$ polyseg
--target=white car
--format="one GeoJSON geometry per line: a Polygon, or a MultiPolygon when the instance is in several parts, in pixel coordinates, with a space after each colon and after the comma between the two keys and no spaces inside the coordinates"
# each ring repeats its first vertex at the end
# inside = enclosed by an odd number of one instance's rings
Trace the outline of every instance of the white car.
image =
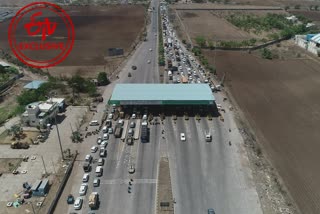
{"type": "Polygon", "coordinates": [[[85,160],[85,161],[90,163],[92,159],[92,157],[90,154],[86,155],[85,160]]]}
{"type": "Polygon", "coordinates": [[[92,148],[91,146],[91,153],[95,153],[98,149],[98,147],[97,146],[93,146],[92,148]]]}
{"type": "Polygon", "coordinates": [[[109,139],[109,135],[110,134],[106,133],[104,134],[103,135],[103,140],[108,140],[109,139]]]}
{"type": "Polygon", "coordinates": [[[149,51],[152,51],[152,48],[150,48],[149,51]]]}
{"type": "Polygon", "coordinates": [[[84,196],[86,193],[88,188],[88,184],[85,183],[81,185],[80,188],[79,192],[80,196],[84,196]]]}
{"type": "Polygon", "coordinates": [[[87,173],[86,173],[83,175],[82,182],[88,182],[89,178],[89,174],[87,173]]]}
{"type": "Polygon", "coordinates": [[[101,137],[98,137],[97,142],[97,144],[100,144],[102,141],[101,137]]]}
{"type": "Polygon", "coordinates": [[[100,147],[104,147],[104,148],[108,145],[108,141],[104,140],[106,141],[102,141],[100,145],[100,147]]]}
{"type": "Polygon", "coordinates": [[[80,210],[82,206],[83,200],[81,197],[77,197],[79,198],[76,198],[74,205],[74,207],[76,210],[80,210]]]}
{"type": "Polygon", "coordinates": [[[181,133],[180,136],[181,141],[186,141],[185,133],[181,133]]]}
{"type": "Polygon", "coordinates": [[[113,118],[113,114],[112,113],[108,115],[108,119],[112,119],[113,118]]]}
{"type": "Polygon", "coordinates": [[[136,114],[132,114],[132,119],[136,119],[136,114]]]}
{"type": "Polygon", "coordinates": [[[145,113],[142,118],[143,120],[147,120],[147,115],[145,113]]]}
{"type": "Polygon", "coordinates": [[[149,64],[152,62],[149,60],[146,62],[149,64]]]}

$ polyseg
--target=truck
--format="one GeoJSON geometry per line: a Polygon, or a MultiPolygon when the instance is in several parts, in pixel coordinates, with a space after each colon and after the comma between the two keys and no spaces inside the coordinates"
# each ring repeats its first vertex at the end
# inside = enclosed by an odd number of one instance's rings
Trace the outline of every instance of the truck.
{"type": "Polygon", "coordinates": [[[14,149],[28,149],[30,147],[28,143],[26,142],[12,142],[11,144],[11,148],[14,149]]]}
{"type": "Polygon", "coordinates": [[[177,71],[178,69],[177,63],[175,60],[172,64],[171,70],[173,71],[177,71]]]}
{"type": "Polygon", "coordinates": [[[206,132],[205,134],[205,138],[206,142],[211,142],[212,140],[212,134],[211,136],[210,132],[206,132]]]}
{"type": "Polygon", "coordinates": [[[172,80],[172,71],[168,71],[168,74],[169,80],[172,80]]]}
{"type": "Polygon", "coordinates": [[[99,198],[99,194],[96,192],[92,192],[89,197],[89,207],[92,209],[96,209],[98,206],[99,198]]]}
{"type": "Polygon", "coordinates": [[[116,134],[114,134],[116,138],[120,138],[122,133],[122,129],[123,129],[121,125],[121,124],[118,123],[115,127],[115,132],[114,133],[116,134]]]}
{"type": "Polygon", "coordinates": [[[148,124],[145,120],[143,123],[142,121],[141,132],[141,142],[144,143],[148,142],[149,140],[149,133],[148,124]]]}
{"type": "Polygon", "coordinates": [[[181,82],[184,83],[188,83],[188,80],[186,76],[181,76],[181,82]]]}

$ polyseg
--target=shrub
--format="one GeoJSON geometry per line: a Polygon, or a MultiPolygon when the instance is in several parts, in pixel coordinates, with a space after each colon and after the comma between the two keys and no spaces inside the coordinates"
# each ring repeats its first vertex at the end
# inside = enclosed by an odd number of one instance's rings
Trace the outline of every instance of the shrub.
{"type": "Polygon", "coordinates": [[[206,39],[202,36],[197,36],[195,39],[197,44],[201,47],[205,47],[206,45],[206,39]]]}
{"type": "Polygon", "coordinates": [[[261,52],[261,54],[262,58],[271,60],[273,58],[273,54],[272,53],[269,49],[265,48],[263,48],[261,52]]]}

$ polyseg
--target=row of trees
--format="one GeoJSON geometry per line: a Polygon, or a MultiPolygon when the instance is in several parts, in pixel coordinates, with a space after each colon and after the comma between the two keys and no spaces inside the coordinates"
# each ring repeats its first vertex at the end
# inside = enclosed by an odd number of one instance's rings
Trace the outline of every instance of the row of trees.
{"type": "Polygon", "coordinates": [[[163,36],[162,27],[161,27],[162,25],[160,16],[160,12],[159,15],[159,38],[158,36],[159,40],[159,51],[158,62],[160,66],[164,66],[165,64],[165,54],[164,54],[165,52],[163,42],[163,36]]]}
{"type": "Polygon", "coordinates": [[[214,65],[209,64],[208,60],[205,57],[202,53],[201,48],[199,47],[194,47],[192,50],[192,51],[195,55],[196,56],[198,57],[202,65],[212,73],[216,74],[216,69],[214,65]]]}
{"type": "MultiPolygon", "coordinates": [[[[49,81],[41,85],[38,89],[34,90],[27,90],[22,92],[17,98],[18,104],[23,107],[30,103],[38,101],[42,101],[46,100],[52,91],[57,90],[66,91],[67,87],[71,88],[73,93],[86,93],[90,96],[97,96],[97,89],[95,83],[90,80],[92,79],[87,79],[82,77],[78,75],[75,75],[64,83],[57,79],[53,77],[49,77],[49,81]]],[[[106,72],[100,72],[97,77],[98,85],[105,85],[109,84],[109,80],[107,76],[106,72]]]]}

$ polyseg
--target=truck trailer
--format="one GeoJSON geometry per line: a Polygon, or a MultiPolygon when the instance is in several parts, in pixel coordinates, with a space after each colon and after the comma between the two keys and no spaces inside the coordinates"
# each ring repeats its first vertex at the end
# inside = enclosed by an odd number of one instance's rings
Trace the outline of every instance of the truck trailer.
{"type": "Polygon", "coordinates": [[[92,209],[96,209],[98,206],[99,198],[99,194],[96,192],[92,192],[89,197],[89,207],[92,209]]]}

